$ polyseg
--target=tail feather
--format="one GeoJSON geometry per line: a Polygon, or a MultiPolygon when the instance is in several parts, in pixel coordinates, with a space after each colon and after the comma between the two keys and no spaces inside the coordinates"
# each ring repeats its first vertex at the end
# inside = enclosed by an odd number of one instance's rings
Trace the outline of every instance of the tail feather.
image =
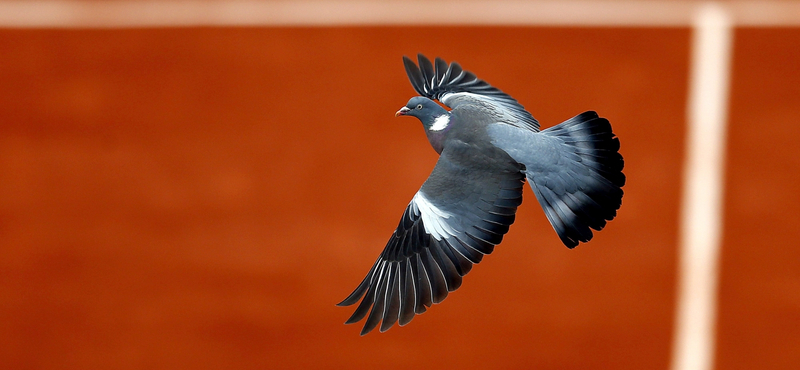
{"type": "Polygon", "coordinates": [[[622,172],[624,162],[619,150],[620,144],[607,120],[590,111],[576,116],[560,124],[542,131],[542,134],[558,139],[554,148],[560,155],[558,165],[551,167],[546,171],[528,173],[530,184],[547,217],[563,242],[567,247],[572,248],[583,242],[589,241],[593,237],[591,229],[600,230],[615,217],[620,206],[626,177],[622,172]]]}

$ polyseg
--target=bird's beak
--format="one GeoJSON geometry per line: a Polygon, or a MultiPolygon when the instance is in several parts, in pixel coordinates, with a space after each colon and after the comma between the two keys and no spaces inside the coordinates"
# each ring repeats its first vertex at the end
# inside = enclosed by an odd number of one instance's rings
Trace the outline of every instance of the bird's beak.
{"type": "Polygon", "coordinates": [[[395,117],[402,116],[406,115],[411,109],[408,109],[410,108],[404,106],[399,110],[396,112],[395,117]]]}

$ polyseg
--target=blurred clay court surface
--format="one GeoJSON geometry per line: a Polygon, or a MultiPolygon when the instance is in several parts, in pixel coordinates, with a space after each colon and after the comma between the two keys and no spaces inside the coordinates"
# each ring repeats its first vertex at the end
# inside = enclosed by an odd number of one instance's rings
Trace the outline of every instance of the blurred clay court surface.
{"type": "MultiPolygon", "coordinates": [[[[114,29],[0,28],[0,362],[3,369],[408,369],[413,368],[668,369],[674,336],[680,207],[685,155],[691,44],[690,27],[365,26],[293,27],[170,27],[114,29]],[[453,60],[517,99],[547,128],[588,109],[609,119],[621,140],[628,182],[619,216],[589,243],[570,251],[560,243],[527,185],[516,222],[502,244],[470,273],[459,290],[405,327],[359,337],[360,326],[343,326],[352,309],[335,307],[361,280],[382,249],[407,204],[437,162],[418,121],[392,116],[414,93],[404,71],[400,56],[421,53],[453,60]]],[[[723,225],[714,357],[715,369],[796,369],[800,361],[800,123],[800,29],[795,27],[738,27],[734,33],[726,146],[723,225]]]]}

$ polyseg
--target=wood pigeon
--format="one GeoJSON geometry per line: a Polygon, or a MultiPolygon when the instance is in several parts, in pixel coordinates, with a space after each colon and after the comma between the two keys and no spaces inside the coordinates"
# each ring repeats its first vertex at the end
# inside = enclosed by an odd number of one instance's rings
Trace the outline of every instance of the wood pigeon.
{"type": "Polygon", "coordinates": [[[587,111],[541,132],[538,121],[513,98],[467,71],[455,62],[448,64],[438,57],[433,64],[420,53],[417,66],[409,57],[403,57],[406,71],[413,87],[421,96],[413,97],[395,116],[413,116],[420,120],[430,143],[440,156],[432,172],[408,205],[394,233],[363,281],[339,306],[353,305],[363,298],[346,324],[356,323],[367,316],[361,335],[368,333],[379,325],[382,333],[397,323],[402,327],[435,303],[441,303],[449,293],[459,288],[465,275],[500,243],[514,221],[516,209],[522,202],[523,185],[527,180],[544,212],[563,243],[570,249],[593,238],[592,230],[601,230],[621,206],[625,178],[619,140],[615,136],[608,121],[592,111],[587,111]],[[447,110],[431,99],[435,99],[451,109],[447,110]]]}

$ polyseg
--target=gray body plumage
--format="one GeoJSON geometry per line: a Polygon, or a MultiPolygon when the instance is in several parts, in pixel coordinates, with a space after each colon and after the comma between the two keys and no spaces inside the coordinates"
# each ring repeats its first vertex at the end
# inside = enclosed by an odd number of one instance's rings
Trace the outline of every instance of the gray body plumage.
{"type": "Polygon", "coordinates": [[[521,204],[524,181],[528,181],[547,217],[564,244],[570,249],[593,238],[592,229],[600,231],[620,207],[625,177],[622,173],[623,160],[619,152],[619,142],[612,132],[610,123],[593,112],[585,112],[551,128],[539,132],[539,123],[514,99],[466,71],[455,62],[448,65],[437,57],[435,67],[421,54],[418,67],[404,56],[406,69],[413,86],[422,96],[412,98],[397,114],[414,116],[421,121],[429,141],[440,157],[433,171],[409,204],[397,228],[378,259],[362,282],[340,305],[350,305],[362,300],[347,323],[353,323],[367,317],[362,336],[379,325],[383,332],[398,322],[403,325],[460,286],[464,275],[499,243],[514,221],[516,209],[521,204]],[[430,99],[437,99],[450,108],[449,112],[430,99]]]}

